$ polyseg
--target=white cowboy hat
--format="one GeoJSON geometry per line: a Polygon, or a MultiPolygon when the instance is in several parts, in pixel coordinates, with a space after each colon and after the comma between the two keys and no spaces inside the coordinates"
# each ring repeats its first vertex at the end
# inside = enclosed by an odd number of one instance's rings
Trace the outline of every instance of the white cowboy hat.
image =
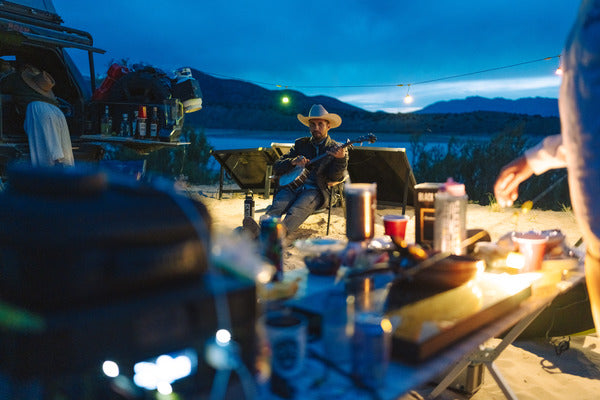
{"type": "Polygon", "coordinates": [[[51,91],[55,84],[55,81],[49,73],[45,71],[36,74],[35,72],[30,69],[27,69],[22,72],[21,76],[25,83],[37,92],[48,98],[55,99],[55,94],[51,91]]]}
{"type": "Polygon", "coordinates": [[[308,115],[304,116],[301,114],[297,114],[297,117],[302,124],[309,126],[310,119],[322,119],[327,120],[330,124],[330,129],[340,126],[342,121],[340,116],[336,114],[332,113],[328,113],[323,106],[319,104],[314,104],[311,108],[308,115]]]}

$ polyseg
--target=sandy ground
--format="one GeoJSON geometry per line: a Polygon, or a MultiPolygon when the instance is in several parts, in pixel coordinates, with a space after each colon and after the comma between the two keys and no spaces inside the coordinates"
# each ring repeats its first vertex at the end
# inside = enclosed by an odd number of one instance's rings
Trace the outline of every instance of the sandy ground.
{"type": "MultiPolygon", "coordinates": [[[[593,333],[571,337],[570,349],[560,355],[556,354],[554,347],[546,340],[534,341],[517,341],[503,352],[496,362],[498,368],[519,399],[591,399],[597,399],[600,395],[600,342],[593,333]]],[[[567,210],[562,212],[533,210],[514,219],[514,210],[495,210],[490,207],[470,204],[467,213],[467,228],[484,228],[494,241],[506,233],[515,230],[529,230],[560,229],[566,236],[566,243],[572,246],[581,237],[573,213],[567,210]]],[[[217,199],[217,187],[204,186],[191,188],[208,208],[213,220],[214,235],[228,235],[241,224],[243,217],[243,194],[225,191],[221,200],[217,199]]],[[[295,239],[325,236],[327,213],[313,214],[291,238],[284,251],[284,268],[288,270],[303,267],[303,255],[292,245],[295,239]]],[[[438,399],[504,399],[504,395],[486,369],[483,383],[475,395],[446,390],[438,399]]],[[[333,208],[330,237],[345,240],[345,220],[342,208],[333,208]]],[[[382,215],[401,213],[400,208],[379,206],[377,211],[375,237],[383,235],[382,215]]],[[[434,386],[427,385],[403,396],[402,400],[425,398],[434,386]]],[[[256,196],[256,218],[263,214],[271,200],[256,196]]],[[[410,218],[406,235],[409,240],[414,237],[414,208],[408,207],[406,213],[410,218]]]]}

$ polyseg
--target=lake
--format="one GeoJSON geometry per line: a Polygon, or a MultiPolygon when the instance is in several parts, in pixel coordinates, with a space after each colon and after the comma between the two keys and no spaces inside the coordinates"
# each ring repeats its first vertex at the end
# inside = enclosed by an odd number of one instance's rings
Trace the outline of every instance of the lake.
{"type": "MultiPolygon", "coordinates": [[[[293,143],[295,139],[309,134],[308,130],[278,132],[274,131],[265,131],[225,129],[205,129],[204,133],[210,145],[217,150],[249,149],[261,147],[270,147],[272,143],[293,143]]],[[[405,148],[409,163],[413,165],[413,147],[410,134],[374,133],[378,140],[374,143],[363,143],[362,146],[371,147],[405,148]]],[[[436,134],[423,134],[419,139],[424,145],[425,150],[430,150],[435,147],[445,148],[452,135],[436,134]]],[[[333,139],[339,142],[344,142],[348,139],[355,140],[359,137],[367,134],[370,132],[337,132],[331,129],[330,134],[333,139]]],[[[466,135],[460,137],[463,142],[484,142],[490,140],[490,136],[484,135],[466,135]]],[[[544,136],[529,136],[529,147],[539,142],[544,136]]],[[[219,164],[211,157],[208,168],[219,169],[219,164]]],[[[353,146],[360,146],[359,143],[353,146]]]]}
{"type": "MultiPolygon", "coordinates": [[[[295,139],[309,134],[308,130],[300,131],[286,131],[282,132],[272,131],[255,131],[224,129],[205,129],[204,133],[210,145],[217,150],[249,149],[261,147],[270,147],[272,143],[293,143],[295,139]]],[[[408,160],[412,165],[413,154],[410,134],[406,134],[384,133],[380,134],[374,133],[378,140],[374,143],[363,143],[362,146],[369,147],[380,147],[405,148],[408,160]]],[[[440,134],[428,134],[420,136],[420,141],[425,142],[425,149],[430,149],[437,146],[445,146],[452,136],[440,134]]],[[[335,140],[339,142],[344,142],[348,139],[355,140],[359,137],[367,134],[370,132],[337,132],[333,129],[329,135],[335,140]]],[[[464,137],[464,141],[470,141],[483,142],[490,139],[486,136],[473,136],[464,137]]],[[[360,144],[356,144],[353,146],[360,146],[360,144]]]]}

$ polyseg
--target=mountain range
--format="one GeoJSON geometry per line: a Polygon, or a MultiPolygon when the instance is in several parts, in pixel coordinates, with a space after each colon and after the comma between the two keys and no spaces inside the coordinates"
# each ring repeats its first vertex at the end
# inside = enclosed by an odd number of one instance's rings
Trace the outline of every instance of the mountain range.
{"type": "Polygon", "coordinates": [[[342,118],[343,122],[338,131],[415,134],[426,132],[457,135],[495,134],[510,129],[520,128],[525,134],[546,135],[560,133],[560,127],[556,99],[536,98],[509,100],[501,98],[489,99],[477,97],[435,103],[415,113],[401,113],[371,112],[327,96],[308,96],[298,91],[286,89],[280,90],[268,90],[256,84],[239,80],[218,78],[198,70],[192,69],[192,75],[199,82],[203,95],[203,107],[201,111],[186,115],[186,123],[206,128],[221,129],[296,131],[303,129],[295,116],[299,113],[306,114],[312,104],[321,104],[330,112],[339,114],[342,118]],[[289,98],[289,102],[285,103],[281,101],[284,95],[289,98]]]}
{"type": "Polygon", "coordinates": [[[533,98],[522,98],[515,100],[511,100],[498,97],[492,99],[476,96],[458,100],[441,101],[430,105],[416,112],[416,113],[421,114],[450,113],[461,113],[479,111],[493,111],[519,114],[536,115],[547,117],[559,117],[558,103],[558,99],[537,97],[533,98]]]}

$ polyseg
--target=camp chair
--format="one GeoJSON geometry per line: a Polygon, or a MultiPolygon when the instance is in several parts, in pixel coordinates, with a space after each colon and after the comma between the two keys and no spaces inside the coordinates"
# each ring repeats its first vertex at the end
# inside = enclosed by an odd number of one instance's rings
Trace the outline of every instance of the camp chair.
{"type": "Polygon", "coordinates": [[[345,204],[344,193],[343,191],[345,182],[349,175],[345,175],[342,181],[334,182],[329,182],[328,187],[330,190],[330,197],[328,207],[328,213],[326,235],[328,235],[330,230],[331,213],[332,207],[336,206],[339,203],[344,211],[345,213],[345,204]]]}

